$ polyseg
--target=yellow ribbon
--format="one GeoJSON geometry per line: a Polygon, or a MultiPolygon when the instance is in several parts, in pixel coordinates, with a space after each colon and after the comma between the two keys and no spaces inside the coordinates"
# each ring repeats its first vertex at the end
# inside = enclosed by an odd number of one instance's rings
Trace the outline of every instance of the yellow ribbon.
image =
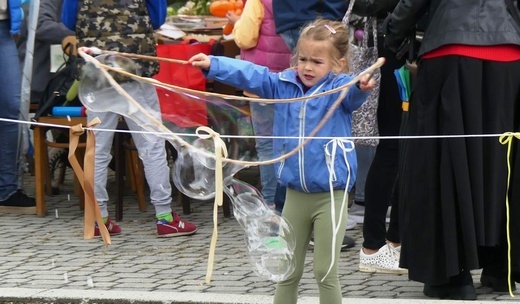
{"type": "Polygon", "coordinates": [[[508,248],[507,257],[508,255],[508,282],[509,292],[512,298],[514,295],[512,290],[511,277],[512,274],[511,269],[511,247],[510,224],[510,210],[509,199],[508,197],[510,184],[511,172],[511,165],[510,163],[511,147],[514,136],[515,137],[520,140],[520,133],[506,132],[499,138],[499,142],[504,145],[508,144],[507,145],[507,164],[508,172],[506,194],[506,228],[508,248]]]}
{"type": "MultiPolygon", "coordinates": [[[[69,148],[68,159],[83,189],[85,197],[84,224],[84,239],[90,239],[94,238],[94,227],[96,220],[105,245],[106,246],[111,245],[111,240],[110,235],[105,225],[102,224],[103,222],[98,204],[94,194],[94,165],[95,143],[95,138],[94,133],[90,130],[88,130],[86,148],[83,163],[83,168],[80,164],[75,154],[76,149],[78,145],[80,136],[84,134],[84,129],[81,124],[70,127],[69,136],[69,148]]],[[[99,124],[100,120],[96,117],[86,126],[90,128],[99,124]]]]}
{"type": "Polygon", "coordinates": [[[219,133],[216,132],[208,127],[202,126],[196,129],[196,133],[200,139],[208,139],[212,138],[214,142],[215,158],[215,195],[213,215],[213,224],[214,224],[209,253],[207,271],[205,281],[206,285],[211,282],[217,238],[218,238],[218,207],[223,205],[223,163],[222,159],[228,157],[227,148],[219,133]],[[202,134],[202,132],[206,132],[208,134],[202,134]]]}

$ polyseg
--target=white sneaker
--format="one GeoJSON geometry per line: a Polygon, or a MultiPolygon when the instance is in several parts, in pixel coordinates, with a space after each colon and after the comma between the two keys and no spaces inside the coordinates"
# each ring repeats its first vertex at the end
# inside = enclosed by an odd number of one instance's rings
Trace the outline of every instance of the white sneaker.
{"type": "Polygon", "coordinates": [[[349,214],[349,218],[356,222],[358,224],[363,224],[364,220],[365,206],[359,205],[355,203],[353,203],[349,209],[348,214],[349,214]]]}
{"type": "Polygon", "coordinates": [[[346,230],[352,230],[356,228],[357,227],[357,223],[355,219],[354,220],[350,214],[348,214],[346,228],[346,230]]]}
{"type": "Polygon", "coordinates": [[[387,244],[382,247],[374,254],[365,254],[361,248],[360,251],[360,258],[359,269],[361,272],[376,273],[399,274],[404,274],[408,273],[408,269],[400,268],[399,266],[400,246],[395,248],[392,244],[387,244]]]}

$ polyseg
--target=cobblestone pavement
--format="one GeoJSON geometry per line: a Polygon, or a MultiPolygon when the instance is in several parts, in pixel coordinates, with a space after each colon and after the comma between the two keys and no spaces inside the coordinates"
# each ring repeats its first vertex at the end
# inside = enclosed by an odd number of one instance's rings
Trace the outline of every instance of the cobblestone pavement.
{"type": "MultiPolygon", "coordinates": [[[[120,224],[123,230],[121,234],[112,238],[112,245],[105,249],[101,239],[83,240],[82,235],[82,212],[79,208],[78,199],[72,192],[72,169],[67,169],[67,176],[59,195],[47,196],[47,217],[0,214],[0,230],[2,234],[0,245],[0,303],[7,294],[20,294],[33,297],[31,290],[61,292],[65,297],[88,292],[86,297],[108,293],[118,292],[122,295],[138,292],[149,295],[148,300],[154,299],[150,295],[165,295],[170,293],[205,296],[209,299],[226,298],[237,303],[251,303],[255,297],[267,302],[274,293],[275,284],[258,278],[253,272],[244,248],[244,234],[238,223],[232,218],[225,218],[220,209],[218,219],[219,235],[211,284],[204,284],[208,258],[209,244],[213,228],[212,215],[213,202],[192,202],[192,213],[182,217],[199,225],[199,231],[192,236],[163,239],[156,236],[153,208],[150,204],[146,212],[139,212],[135,196],[128,187],[125,194],[124,217],[120,224]]],[[[358,299],[357,303],[364,299],[371,299],[381,303],[398,302],[419,303],[426,299],[422,292],[422,284],[408,280],[407,275],[389,275],[361,273],[357,269],[359,252],[362,241],[361,225],[347,233],[358,241],[355,247],[341,253],[339,273],[345,300],[358,299]]],[[[318,293],[311,268],[312,248],[308,251],[306,270],[301,281],[300,294],[303,298],[307,297],[316,303],[318,293]]],[[[519,302],[506,293],[492,293],[489,288],[480,288],[478,270],[474,275],[479,301],[519,302]]],[[[24,188],[28,194],[34,195],[34,178],[28,175],[24,177],[24,188]]],[[[9,299],[15,303],[41,303],[36,301],[9,299]]],[[[114,191],[113,179],[111,174],[109,189],[114,191]]],[[[114,206],[111,203],[109,211],[115,215],[114,206]]],[[[183,210],[174,202],[175,209],[183,210]]],[[[3,303],[11,303],[5,297],[3,303]]],[[[56,301],[52,303],[70,303],[56,301]]]]}

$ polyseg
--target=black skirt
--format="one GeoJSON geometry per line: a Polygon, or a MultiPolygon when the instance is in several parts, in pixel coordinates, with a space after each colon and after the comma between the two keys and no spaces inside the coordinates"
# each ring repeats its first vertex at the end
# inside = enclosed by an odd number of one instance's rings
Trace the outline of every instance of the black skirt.
{"type": "MultiPolygon", "coordinates": [[[[507,146],[500,143],[498,137],[477,136],[462,138],[423,139],[404,140],[404,148],[400,171],[400,215],[402,240],[401,267],[408,268],[410,279],[433,285],[446,283],[448,277],[458,275],[462,269],[478,269],[498,258],[507,264],[506,199],[508,180],[507,146]]],[[[420,64],[417,84],[411,100],[407,135],[466,135],[497,134],[520,131],[520,61],[510,62],[498,62],[486,61],[459,56],[447,56],[424,60],[420,64]]],[[[511,152],[512,175],[509,198],[513,269],[520,272],[520,162],[516,147],[516,139],[511,152]]]]}

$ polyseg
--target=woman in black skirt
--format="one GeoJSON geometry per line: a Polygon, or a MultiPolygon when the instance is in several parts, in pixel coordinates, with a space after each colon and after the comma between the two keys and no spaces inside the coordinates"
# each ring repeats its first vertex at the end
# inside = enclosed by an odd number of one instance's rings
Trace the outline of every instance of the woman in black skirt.
{"type": "Polygon", "coordinates": [[[408,268],[410,279],[424,283],[424,294],[431,297],[470,300],[477,298],[470,270],[483,268],[481,283],[497,291],[508,291],[520,278],[520,155],[516,139],[511,152],[512,179],[508,180],[507,146],[500,143],[498,136],[482,136],[482,134],[499,134],[520,131],[520,18],[513,0],[492,1],[436,0],[402,0],[387,20],[385,44],[396,53],[420,17],[428,13],[429,22],[419,53],[420,59],[418,77],[410,105],[409,135],[442,135],[447,137],[407,140],[402,179],[400,207],[402,239],[401,267],[408,268]],[[509,281],[508,262],[507,220],[506,196],[509,204],[512,276],[509,281]],[[455,138],[449,135],[478,135],[455,138]]]}

